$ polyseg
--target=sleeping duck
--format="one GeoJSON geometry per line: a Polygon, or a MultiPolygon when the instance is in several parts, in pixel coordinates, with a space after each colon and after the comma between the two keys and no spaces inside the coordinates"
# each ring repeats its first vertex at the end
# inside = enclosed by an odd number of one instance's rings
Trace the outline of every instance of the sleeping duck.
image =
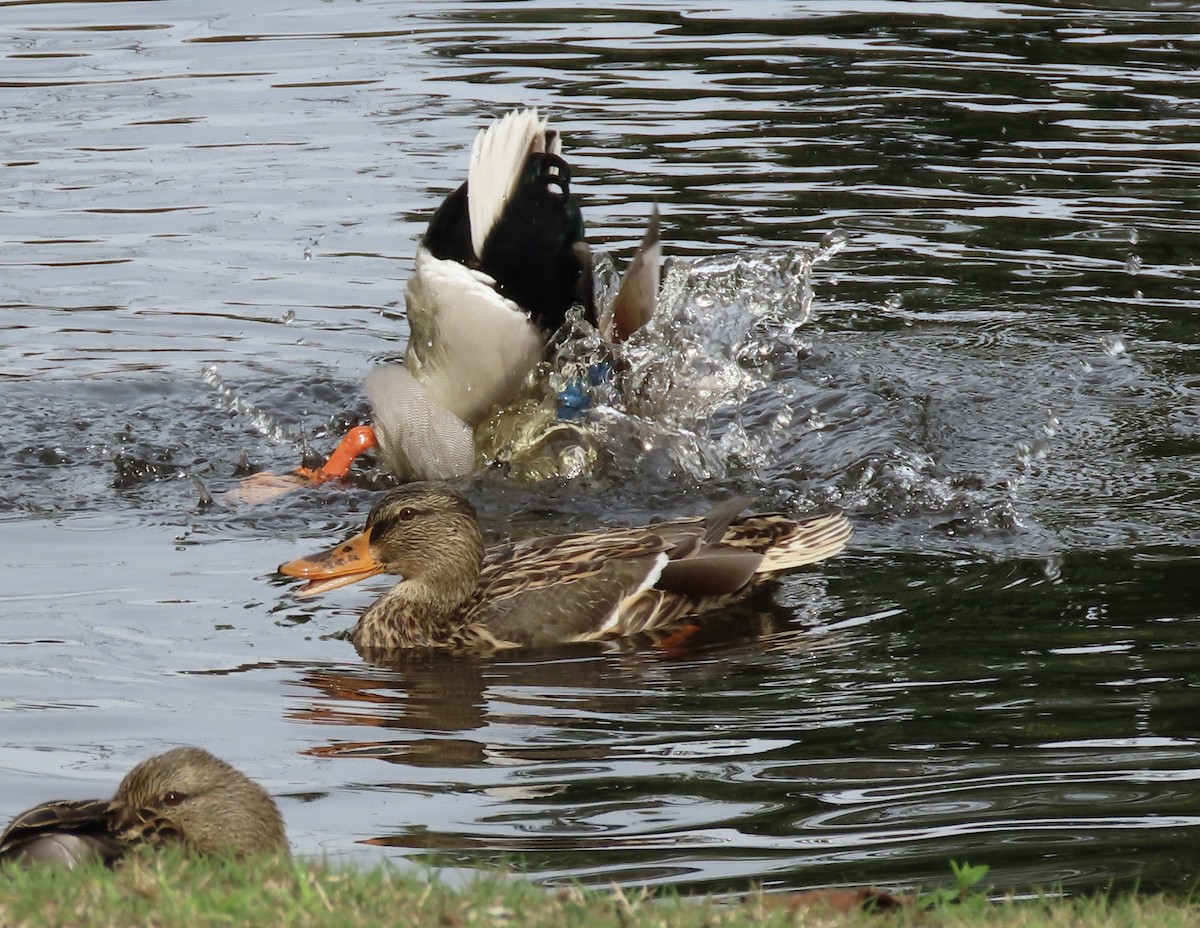
{"type": "Polygon", "coordinates": [[[197,747],[180,747],[139,763],[124,779],[111,800],[53,800],[18,814],[0,836],[0,866],[48,864],[72,868],[96,861],[110,866],[138,848],[178,847],[187,853],[225,857],[289,854],[283,821],[275,802],[264,789],[229,764],[197,747]]]}
{"type": "Polygon", "coordinates": [[[561,138],[533,108],[511,112],[478,134],[472,149],[467,181],[445,199],[434,215],[420,244],[405,294],[410,335],[403,363],[377,366],[367,377],[366,389],[374,414],[374,425],[354,428],[322,468],[300,473],[317,481],[345,475],[356,455],[376,446],[393,474],[402,479],[445,479],[469,473],[476,466],[476,430],[492,413],[514,401],[530,374],[546,355],[548,340],[563,326],[573,305],[610,341],[624,340],[651,317],[657,292],[661,251],[657,211],[614,300],[598,313],[593,290],[592,262],[578,202],[570,190],[570,168],[561,153],[561,138]]]}

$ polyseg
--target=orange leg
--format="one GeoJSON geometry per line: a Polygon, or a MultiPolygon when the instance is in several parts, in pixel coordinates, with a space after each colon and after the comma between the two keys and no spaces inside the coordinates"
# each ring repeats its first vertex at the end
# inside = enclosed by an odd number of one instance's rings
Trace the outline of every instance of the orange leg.
{"type": "Polygon", "coordinates": [[[352,428],[343,437],[336,448],[323,465],[316,469],[300,467],[295,470],[297,474],[318,482],[342,478],[348,473],[355,459],[364,452],[379,445],[373,427],[364,425],[352,428]]]}
{"type": "Polygon", "coordinates": [[[673,632],[656,643],[657,648],[668,653],[682,653],[692,637],[701,630],[701,625],[694,623],[688,623],[681,626],[673,632]]]}

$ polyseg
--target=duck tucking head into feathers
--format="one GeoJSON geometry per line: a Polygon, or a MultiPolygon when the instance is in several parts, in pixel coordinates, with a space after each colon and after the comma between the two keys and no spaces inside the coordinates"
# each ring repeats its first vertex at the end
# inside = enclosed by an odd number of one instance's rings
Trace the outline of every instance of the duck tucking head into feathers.
{"type": "Polygon", "coordinates": [[[93,859],[111,865],[138,847],[178,846],[193,854],[242,857],[265,854],[288,854],[287,840],[280,811],[266,791],[235,768],[206,751],[195,747],[181,747],[141,762],[123,779],[112,800],[59,800],[43,803],[15,817],[0,838],[0,864],[51,864],[74,867],[93,859]]]}

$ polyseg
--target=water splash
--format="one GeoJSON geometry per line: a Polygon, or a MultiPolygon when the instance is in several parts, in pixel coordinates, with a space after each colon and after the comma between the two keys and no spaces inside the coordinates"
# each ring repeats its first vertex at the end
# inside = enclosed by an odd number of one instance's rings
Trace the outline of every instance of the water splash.
{"type": "MultiPolygon", "coordinates": [[[[593,327],[574,315],[554,339],[551,357],[531,378],[524,398],[500,413],[476,435],[485,457],[528,479],[575,475],[603,460],[614,466],[664,478],[684,476],[698,481],[724,477],[732,470],[757,469],[770,460],[772,450],[797,423],[780,371],[790,370],[811,346],[797,334],[813,317],[812,266],[828,259],[847,243],[844,235],[834,234],[815,250],[749,252],[667,264],[653,320],[622,345],[609,345],[593,327]]],[[[619,282],[611,261],[602,256],[596,263],[599,302],[611,299],[619,282]]],[[[809,419],[809,428],[821,428],[819,414],[809,419]]]]}
{"type": "Polygon", "coordinates": [[[275,415],[255,405],[237,394],[233,388],[228,386],[214,366],[207,366],[202,373],[202,381],[215,391],[219,406],[243,418],[257,431],[274,444],[292,444],[303,447],[305,440],[303,435],[284,426],[275,415]]]}

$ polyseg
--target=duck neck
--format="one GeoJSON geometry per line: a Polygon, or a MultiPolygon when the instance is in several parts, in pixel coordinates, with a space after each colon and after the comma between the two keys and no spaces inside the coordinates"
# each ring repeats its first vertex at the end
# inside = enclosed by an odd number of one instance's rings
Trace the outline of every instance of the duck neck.
{"type": "Polygon", "coordinates": [[[352,636],[354,644],[361,648],[415,648],[444,646],[453,640],[454,633],[467,623],[466,607],[476,590],[483,558],[483,544],[480,538],[452,559],[431,556],[421,571],[398,583],[367,609],[356,624],[352,636]]]}

